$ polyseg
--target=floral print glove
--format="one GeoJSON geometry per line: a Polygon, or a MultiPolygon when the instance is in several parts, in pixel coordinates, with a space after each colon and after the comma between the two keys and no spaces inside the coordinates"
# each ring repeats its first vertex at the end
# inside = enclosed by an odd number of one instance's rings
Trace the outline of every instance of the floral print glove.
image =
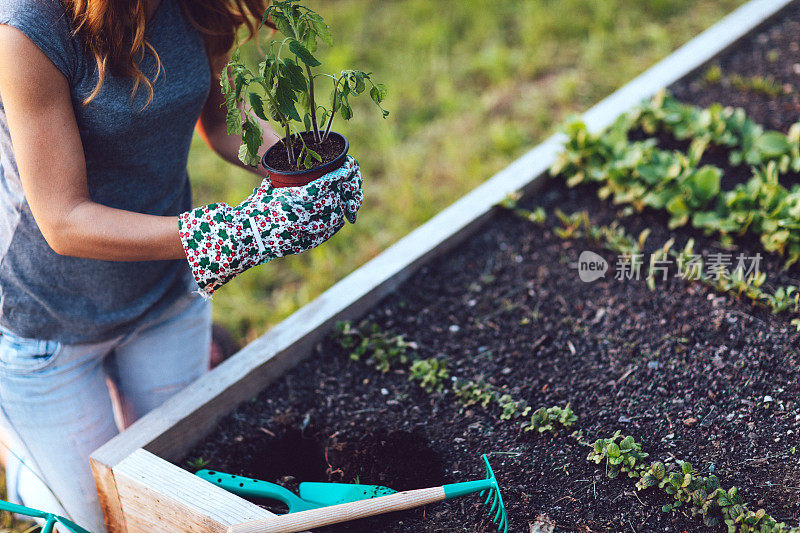
{"type": "Polygon", "coordinates": [[[343,166],[300,187],[273,188],[269,178],[265,178],[249,197],[236,207],[223,203],[216,203],[196,208],[179,216],[179,231],[181,240],[195,280],[200,288],[200,293],[207,297],[235,276],[252,267],[286,255],[297,254],[315,247],[330,238],[344,225],[344,218],[353,223],[363,200],[362,179],[357,161],[349,155],[343,166]]]}

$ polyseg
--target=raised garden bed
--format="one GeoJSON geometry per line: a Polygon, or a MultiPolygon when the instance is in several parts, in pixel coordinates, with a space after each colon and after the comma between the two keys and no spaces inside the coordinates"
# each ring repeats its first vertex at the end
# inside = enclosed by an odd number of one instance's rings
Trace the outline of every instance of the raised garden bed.
{"type": "MultiPolygon", "coordinates": [[[[689,514],[689,505],[663,513],[672,497],[655,488],[639,491],[627,475],[608,480],[605,465],[587,461],[591,443],[619,431],[633,436],[652,461],[688,460],[701,475],[715,474],[725,488],[736,486],[752,511],[762,506],[776,519],[796,524],[800,515],[800,469],[796,450],[800,403],[798,333],[789,314],[773,315],[768,309],[700,282],[691,283],[672,276],[650,289],[646,280],[615,280],[613,275],[585,284],[570,266],[588,249],[615,265],[617,257],[591,229],[555,212],[586,212],[592,228],[617,222],[634,239],[649,228],[643,251],[650,254],[672,238],[678,251],[693,237],[697,252],[720,253],[718,239],[686,226],[668,230],[668,215],[650,208],[636,214],[597,198],[597,184],[567,188],[562,179],[538,178],[538,190],[519,203],[525,209],[545,208],[532,221],[502,210],[478,230],[492,204],[541,173],[558,150],[559,136],[494,180],[494,192],[478,191],[431,223],[440,230],[404,242],[377,262],[383,276],[376,281],[369,265],[198,383],[94,454],[93,461],[110,528],[116,531],[225,531],[225,526],[270,512],[191,476],[189,464],[285,483],[321,480],[386,484],[400,490],[480,477],[480,453],[488,453],[502,485],[512,531],[527,531],[544,514],[562,531],[702,531],[702,518],[689,514]],[[556,422],[552,431],[525,431],[534,408],[568,405],[578,418],[569,430],[556,422]],[[450,376],[437,391],[435,372],[416,366],[415,375],[434,380],[427,392],[399,356],[445,362],[450,376]],[[337,319],[351,319],[368,340],[358,362],[351,357],[358,334],[331,335],[331,327],[337,319]],[[464,406],[471,382],[495,399],[464,406]],[[383,331],[371,337],[361,318],[383,331]]],[[[716,90],[721,104],[734,103],[739,94],[723,81],[727,75],[753,76],[734,66],[765,63],[738,59],[763,49],[778,78],[792,56],[800,10],[795,4],[711,63],[720,65],[720,81],[704,67],[671,88],[684,101],[706,105],[705,95],[716,90]]],[[[721,49],[782,3],[756,2],[708,32],[691,48],[681,51],[585,115],[591,130],[608,125],[621,110],[688,72],[714,54],[708,42],[721,49]]],[[[323,531],[493,531],[475,497],[331,528],[323,531]]],[[[797,285],[797,267],[783,271],[785,259],[765,252],[757,237],[735,238],[737,255],[762,253],[770,287],[797,285]]],[[[746,111],[755,117],[764,106],[779,105],[783,119],[769,126],[787,131],[800,113],[782,77],[780,93],[746,111]]],[[[701,162],[721,166],[726,189],[749,176],[727,161],[728,149],[709,149],[701,162]]],[[[661,149],[686,148],[686,143],[663,131],[658,136],[661,149]]],[[[634,127],[631,137],[647,135],[634,127]]]]}

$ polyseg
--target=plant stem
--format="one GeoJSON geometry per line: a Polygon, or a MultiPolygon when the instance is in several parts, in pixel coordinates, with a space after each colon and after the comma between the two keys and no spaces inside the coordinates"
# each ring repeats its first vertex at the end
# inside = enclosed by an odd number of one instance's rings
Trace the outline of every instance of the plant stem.
{"type": "Polygon", "coordinates": [[[322,139],[321,139],[316,116],[316,109],[314,89],[314,79],[311,72],[310,68],[306,64],[306,69],[309,81],[310,112],[311,114],[312,129],[314,134],[314,138],[316,142],[320,143],[322,139]]]}
{"type": "Polygon", "coordinates": [[[291,132],[288,120],[285,124],[286,132],[285,140],[287,149],[287,156],[289,160],[290,165],[296,167],[296,161],[293,147],[293,143],[291,137],[291,132]]]}
{"type": "Polygon", "coordinates": [[[337,110],[336,105],[336,96],[338,88],[339,79],[335,79],[333,100],[331,113],[328,122],[325,132],[322,138],[322,143],[328,139],[329,134],[336,111],[337,110]]]}

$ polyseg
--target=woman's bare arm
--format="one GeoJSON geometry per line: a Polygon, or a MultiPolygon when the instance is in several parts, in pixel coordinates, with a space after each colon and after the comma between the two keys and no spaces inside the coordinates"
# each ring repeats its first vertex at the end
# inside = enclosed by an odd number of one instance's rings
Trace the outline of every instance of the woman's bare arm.
{"type": "MultiPolygon", "coordinates": [[[[220,89],[220,76],[223,66],[228,62],[228,56],[223,56],[210,60],[212,71],[210,93],[197,124],[197,131],[208,146],[224,159],[263,177],[266,173],[260,164],[256,167],[251,167],[243,164],[238,158],[238,154],[241,137],[227,134],[225,102],[220,89]]],[[[270,124],[266,121],[256,118],[264,133],[264,139],[258,153],[261,157],[272,145],[279,141],[281,137],[275,133],[270,124]]]]}
{"type": "Polygon", "coordinates": [[[0,24],[0,93],[6,113],[16,160],[26,198],[36,221],[48,244],[59,254],[101,260],[124,261],[176,259],[186,257],[178,233],[178,218],[143,214],[107,207],[91,201],[88,189],[84,153],[70,98],[68,83],[65,77],[38,47],[16,28],[0,24]]]}

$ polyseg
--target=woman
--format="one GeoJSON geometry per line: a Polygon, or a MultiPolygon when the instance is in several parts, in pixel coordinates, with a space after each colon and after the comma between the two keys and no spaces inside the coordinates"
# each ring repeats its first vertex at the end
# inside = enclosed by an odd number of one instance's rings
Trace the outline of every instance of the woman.
{"type": "MultiPolygon", "coordinates": [[[[211,323],[207,295],[245,268],[318,245],[340,228],[346,215],[352,221],[361,199],[359,167],[351,158],[343,171],[320,178],[320,188],[271,189],[267,180],[238,207],[216,204],[193,209],[185,161],[195,125],[205,142],[223,158],[238,165],[239,138],[227,135],[218,78],[239,28],[245,24],[252,36],[267,1],[257,0],[0,0],[0,218],[0,405],[11,450],[7,457],[9,500],[66,515],[93,532],[104,529],[88,459],[90,453],[129,424],[196,379],[207,368],[211,323]],[[289,226],[279,208],[299,211],[299,223],[289,226]],[[273,240],[270,231],[285,235],[273,240]]],[[[280,138],[263,122],[265,138],[261,153],[280,138]]]]}

